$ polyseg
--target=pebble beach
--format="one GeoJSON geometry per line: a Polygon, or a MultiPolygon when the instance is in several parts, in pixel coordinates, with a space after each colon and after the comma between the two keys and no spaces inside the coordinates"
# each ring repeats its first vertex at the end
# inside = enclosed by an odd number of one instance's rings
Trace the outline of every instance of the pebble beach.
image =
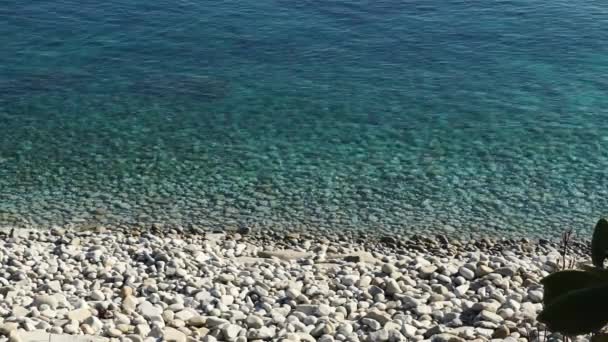
{"type": "Polygon", "coordinates": [[[574,1],[303,0],[219,1],[103,0],[0,1],[0,306],[0,342],[203,341],[349,341],[450,341],[558,341],[563,337],[549,332],[535,319],[543,307],[542,278],[560,269],[588,264],[591,221],[608,215],[608,77],[608,11],[601,1],[574,1]],[[577,233],[565,255],[559,240],[564,231],[577,233]]]}
{"type": "MultiPolygon", "coordinates": [[[[559,244],[545,240],[501,238],[458,239],[444,236],[375,236],[349,232],[327,235],[251,231],[247,229],[216,232],[193,228],[176,227],[169,229],[122,227],[77,231],[56,228],[45,230],[14,230],[1,232],[0,251],[0,341],[389,341],[539,341],[559,338],[546,333],[536,321],[543,295],[539,280],[562,266],[559,244]]],[[[566,262],[587,262],[588,243],[573,241],[566,262]]]]}

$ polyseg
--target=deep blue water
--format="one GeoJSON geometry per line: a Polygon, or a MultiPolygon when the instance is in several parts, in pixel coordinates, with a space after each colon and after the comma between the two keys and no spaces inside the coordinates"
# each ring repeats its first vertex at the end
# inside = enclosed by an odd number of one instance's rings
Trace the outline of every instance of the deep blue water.
{"type": "Polygon", "coordinates": [[[608,212],[608,95],[608,5],[600,1],[556,1],[354,0],[164,1],[116,0],[102,1],[42,0],[23,2],[0,0],[0,225],[86,225],[152,222],[221,228],[245,225],[267,229],[357,229],[369,231],[445,232],[511,235],[557,235],[563,228],[589,229],[599,216],[608,212]]]}

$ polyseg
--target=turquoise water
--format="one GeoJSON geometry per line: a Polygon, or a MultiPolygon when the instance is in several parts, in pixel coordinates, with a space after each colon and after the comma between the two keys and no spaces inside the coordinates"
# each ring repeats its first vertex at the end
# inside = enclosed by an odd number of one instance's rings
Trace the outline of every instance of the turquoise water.
{"type": "Polygon", "coordinates": [[[361,230],[373,232],[441,232],[510,235],[555,235],[568,227],[587,231],[608,206],[608,5],[599,1],[563,1],[307,0],[223,1],[219,2],[114,0],[104,1],[41,0],[32,2],[3,1],[0,12],[0,225],[36,226],[152,223],[227,228],[245,225],[256,228],[283,230],[361,230]]]}

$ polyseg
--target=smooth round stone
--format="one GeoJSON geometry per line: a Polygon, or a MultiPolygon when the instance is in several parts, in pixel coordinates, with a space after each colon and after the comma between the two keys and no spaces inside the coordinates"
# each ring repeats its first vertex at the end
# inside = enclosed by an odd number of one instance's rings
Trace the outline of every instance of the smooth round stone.
{"type": "Polygon", "coordinates": [[[473,280],[475,277],[475,272],[468,268],[463,266],[459,268],[459,274],[463,277],[468,280],[473,280]]]}
{"type": "Polygon", "coordinates": [[[162,317],[165,322],[168,322],[173,321],[174,317],[175,319],[175,314],[173,311],[169,310],[165,310],[162,314],[162,317]]]}
{"type": "Polygon", "coordinates": [[[387,295],[392,295],[403,292],[400,286],[395,279],[388,279],[386,283],[386,287],[385,292],[387,295]]]}
{"type": "Polygon", "coordinates": [[[346,286],[352,286],[356,283],[359,278],[357,276],[353,275],[347,275],[341,278],[341,283],[346,286]]]}
{"type": "Polygon", "coordinates": [[[186,326],[186,323],[183,321],[179,319],[175,319],[170,322],[170,326],[171,326],[178,329],[186,326]]]}
{"type": "Polygon", "coordinates": [[[477,267],[476,274],[478,277],[482,277],[492,273],[494,270],[490,267],[486,265],[482,264],[481,264],[477,267]]]}
{"type": "Polygon", "coordinates": [[[390,275],[393,273],[398,272],[398,270],[394,265],[389,263],[385,263],[382,267],[382,272],[388,275],[390,275]]]}
{"type": "Polygon", "coordinates": [[[127,341],[136,342],[144,342],[144,340],[141,336],[133,334],[125,336],[125,338],[127,341]]]}
{"type": "Polygon", "coordinates": [[[438,274],[436,277],[437,280],[443,283],[448,284],[452,283],[452,279],[448,276],[442,274],[438,274]]]}
{"type": "Polygon", "coordinates": [[[543,296],[543,291],[541,290],[531,290],[529,291],[528,292],[528,296],[533,303],[538,303],[542,302],[543,296]]]}
{"type": "Polygon", "coordinates": [[[490,311],[484,310],[479,313],[479,314],[477,318],[478,320],[487,322],[496,323],[501,323],[504,319],[499,315],[492,312],[490,311]]]}
{"type": "Polygon", "coordinates": [[[187,320],[186,325],[189,326],[197,327],[201,327],[205,326],[207,320],[205,317],[199,316],[198,315],[192,317],[187,320]]]}
{"type": "Polygon", "coordinates": [[[225,295],[221,296],[221,300],[220,298],[222,304],[228,306],[233,304],[235,300],[234,296],[230,295],[225,295]]]}
{"type": "Polygon", "coordinates": [[[43,305],[47,305],[52,309],[56,309],[58,305],[59,304],[57,299],[55,296],[47,295],[40,295],[35,297],[32,304],[39,308],[43,305]]]}
{"type": "Polygon", "coordinates": [[[129,286],[125,286],[121,288],[121,296],[123,299],[129,296],[133,295],[133,288],[132,288],[129,286]]]}
{"type": "Polygon", "coordinates": [[[366,317],[361,319],[361,323],[369,328],[374,331],[378,330],[382,328],[381,324],[376,320],[369,318],[366,317]]]}
{"type": "Polygon", "coordinates": [[[169,341],[182,342],[186,342],[187,340],[187,336],[182,332],[174,328],[170,327],[165,327],[162,332],[163,340],[169,341]]]}
{"type": "Polygon", "coordinates": [[[494,331],[492,335],[492,338],[499,339],[503,339],[509,336],[510,332],[509,328],[504,325],[502,325],[497,328],[494,331]]]}
{"type": "Polygon", "coordinates": [[[424,266],[420,267],[418,271],[419,273],[420,278],[424,279],[428,279],[437,271],[437,267],[433,265],[426,265],[428,266],[424,266]]]}
{"type": "Polygon", "coordinates": [[[127,334],[133,331],[134,329],[134,327],[128,324],[121,323],[116,325],[116,328],[122,332],[123,334],[127,334]]]}
{"type": "Polygon", "coordinates": [[[80,327],[80,328],[84,334],[88,335],[92,335],[96,334],[96,330],[88,324],[82,324],[80,327]]]}
{"type": "Polygon", "coordinates": [[[63,333],[63,329],[61,327],[55,326],[53,327],[51,327],[49,331],[52,334],[61,334],[63,333]]]}
{"type": "Polygon", "coordinates": [[[13,322],[5,322],[7,323],[0,324],[0,334],[5,335],[7,336],[11,334],[11,332],[16,331],[19,327],[19,323],[13,322]]]}
{"type": "Polygon", "coordinates": [[[79,322],[82,322],[91,316],[92,314],[90,310],[86,308],[80,308],[82,309],[78,309],[70,311],[67,315],[68,319],[79,322]]]}
{"type": "Polygon", "coordinates": [[[105,299],[105,295],[99,290],[94,290],[96,291],[92,291],[89,296],[91,300],[96,301],[102,301],[105,299]]]}
{"type": "Polygon", "coordinates": [[[242,329],[240,326],[233,324],[226,324],[221,329],[223,337],[227,340],[230,341],[234,340],[239,334],[242,329]]]}
{"type": "Polygon", "coordinates": [[[108,329],[107,334],[111,337],[117,338],[123,335],[123,332],[118,329],[114,328],[110,328],[112,329],[108,329]]]}

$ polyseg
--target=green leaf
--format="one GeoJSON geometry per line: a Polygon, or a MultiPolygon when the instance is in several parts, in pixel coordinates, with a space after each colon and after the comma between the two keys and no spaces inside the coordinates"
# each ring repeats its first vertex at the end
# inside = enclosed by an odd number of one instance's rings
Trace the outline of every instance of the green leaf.
{"type": "Polygon", "coordinates": [[[601,218],[596,225],[594,231],[592,239],[591,251],[592,255],[592,261],[595,266],[599,268],[603,268],[603,263],[607,256],[608,250],[608,222],[605,218],[601,218]]]}
{"type": "Polygon", "coordinates": [[[567,270],[556,272],[542,279],[541,282],[544,288],[543,303],[545,306],[549,304],[559,297],[569,292],[586,288],[600,286],[603,284],[608,284],[608,279],[602,277],[592,272],[576,270],[567,270]]]}
{"type": "Polygon", "coordinates": [[[594,266],[590,265],[583,265],[582,268],[585,271],[591,273],[603,281],[603,282],[608,284],[608,269],[600,269],[594,266]]]}
{"type": "Polygon", "coordinates": [[[608,310],[606,310],[606,303],[608,303],[608,286],[606,285],[599,287],[588,288],[572,291],[555,299],[548,305],[544,309],[538,316],[538,321],[544,323],[552,331],[561,333],[568,336],[586,334],[598,331],[608,323],[608,310]]]}

